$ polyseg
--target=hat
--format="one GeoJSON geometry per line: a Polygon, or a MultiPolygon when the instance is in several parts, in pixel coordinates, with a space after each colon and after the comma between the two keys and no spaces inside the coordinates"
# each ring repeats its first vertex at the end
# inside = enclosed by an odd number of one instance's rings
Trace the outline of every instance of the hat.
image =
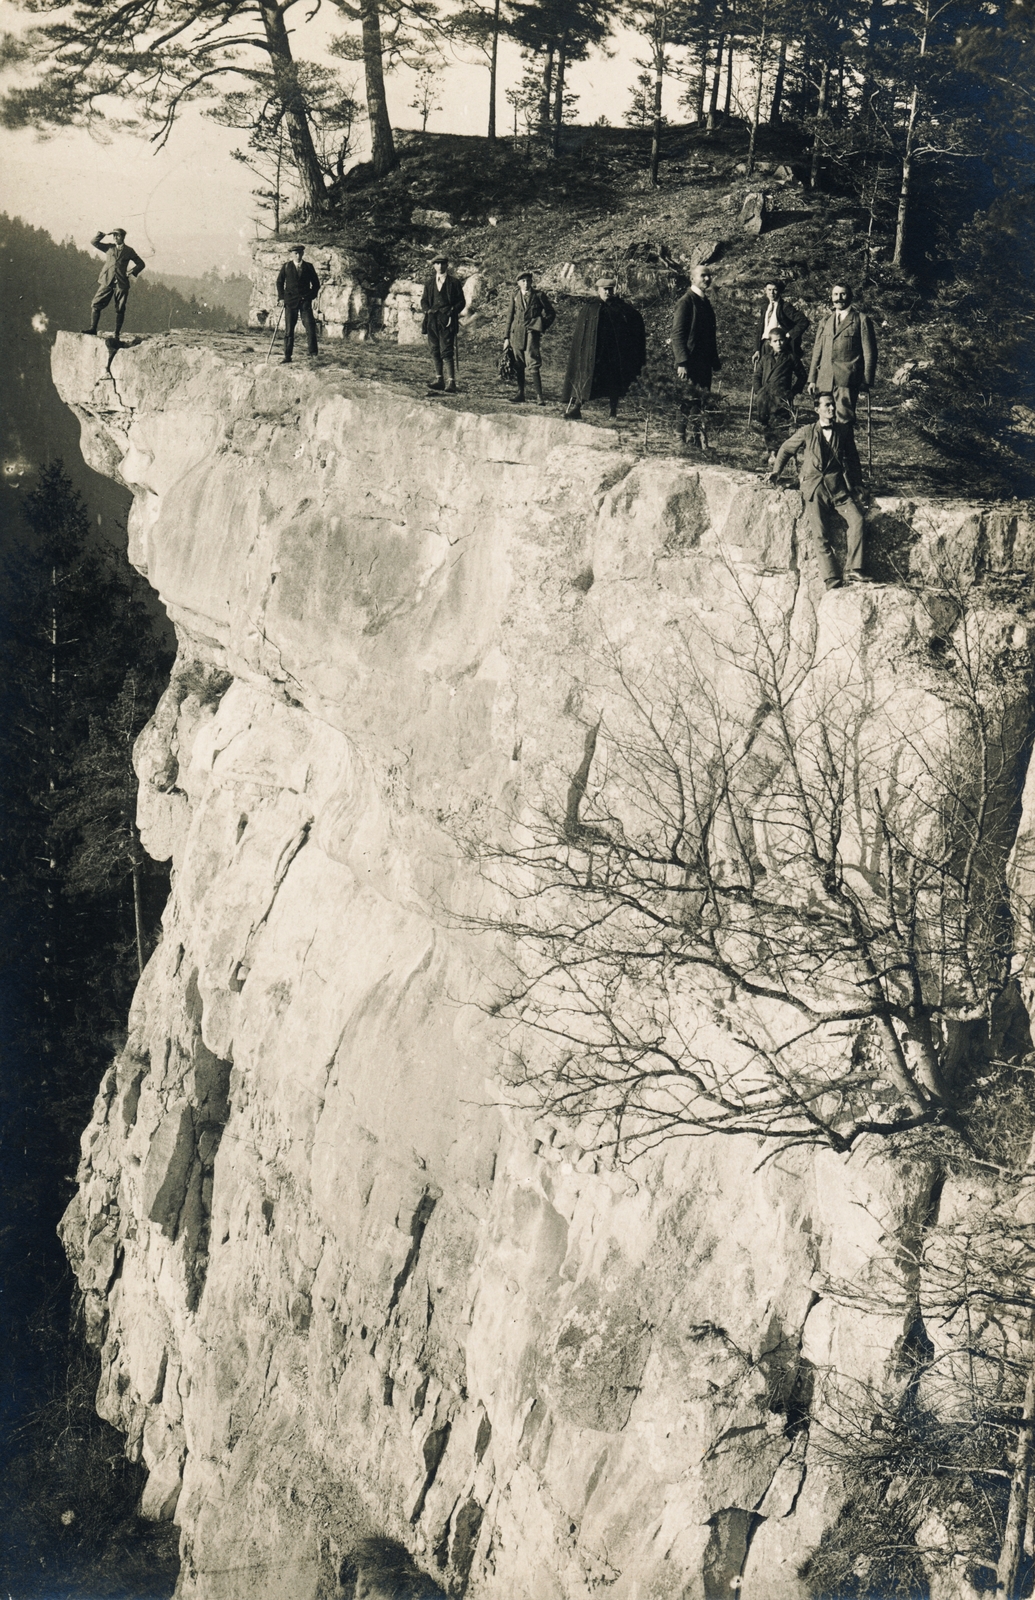
{"type": "Polygon", "coordinates": [[[601,277],[596,280],[595,287],[599,288],[603,287],[615,289],[617,281],[615,277],[601,277]]]}
{"type": "Polygon", "coordinates": [[[306,246],[300,243],[292,246],[290,252],[294,254],[304,254],[306,246]]]}
{"type": "Polygon", "coordinates": [[[445,255],[440,255],[431,259],[431,266],[436,266],[440,264],[444,265],[448,265],[449,257],[445,255]]]}
{"type": "Polygon", "coordinates": [[[126,230],[122,228],[114,228],[109,231],[112,236],[120,236],[124,238],[126,237],[126,230]]]}
{"type": "Polygon", "coordinates": [[[534,272],[530,269],[526,268],[519,272],[516,276],[515,282],[520,282],[523,280],[528,280],[530,281],[534,279],[534,272]]]}

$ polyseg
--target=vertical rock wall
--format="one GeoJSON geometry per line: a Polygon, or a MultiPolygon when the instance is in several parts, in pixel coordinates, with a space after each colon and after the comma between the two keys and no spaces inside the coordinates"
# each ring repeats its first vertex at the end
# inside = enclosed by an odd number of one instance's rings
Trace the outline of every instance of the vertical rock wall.
{"type": "MultiPolygon", "coordinates": [[[[902,1266],[889,1304],[847,1305],[829,1286],[891,1271],[891,1241],[927,1211],[932,1172],[864,1142],[849,1156],[798,1148],[770,1161],[752,1138],[677,1139],[619,1169],[583,1133],[509,1102],[499,1071],[514,1042],[488,1014],[502,951],[470,921],[496,903],[465,843],[504,814],[563,794],[605,697],[604,647],[646,669],[677,628],[735,640],[747,592],[835,673],[857,678],[909,778],[909,742],[937,711],[936,614],[901,587],[823,596],[796,536],[797,501],[739,474],[624,453],[613,433],[439,410],[383,386],[247,365],[179,339],[117,354],[109,378],[95,342],[60,334],[54,355],[57,387],[82,420],[87,459],[134,490],[130,554],[164,599],[181,637],[175,676],[137,750],[144,843],[176,869],[162,937],[135,998],[127,1045],[102,1082],[64,1232],[104,1360],[99,1405],[150,1469],[144,1508],[182,1528],[182,1596],[302,1600],[333,1594],[339,1555],[355,1535],[377,1530],[405,1540],[457,1592],[519,1600],[577,1600],[605,1589],[619,1600],[801,1597],[799,1566],[838,1512],[842,1488],[814,1428],[837,1383],[895,1388],[915,1293],[902,1266]]],[[[883,502],[879,535],[920,572],[946,555],[968,570],[1018,567],[1031,558],[1031,528],[1009,513],[883,502]]],[[[1022,650],[1023,621],[1004,606],[1000,630],[1022,650]]]]}

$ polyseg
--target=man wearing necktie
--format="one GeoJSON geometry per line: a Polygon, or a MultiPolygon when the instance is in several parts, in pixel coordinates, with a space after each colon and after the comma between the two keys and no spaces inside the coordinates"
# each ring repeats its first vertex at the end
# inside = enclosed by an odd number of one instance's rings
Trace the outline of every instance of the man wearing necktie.
{"type": "Polygon", "coordinates": [[[829,393],[834,397],[837,419],[840,423],[854,423],[858,394],[873,387],[877,365],[877,345],[871,319],[853,306],[851,288],[836,283],[831,290],[832,311],[821,325],[814,345],[808,377],[810,394],[829,393]]]}
{"type": "Polygon", "coordinates": [[[834,397],[828,393],[818,396],[818,421],[800,428],[785,441],[778,453],[767,481],[775,486],[789,457],[803,451],[798,485],[805,504],[806,520],[820,573],[827,588],[841,587],[842,581],[829,546],[834,520],[839,517],[847,524],[847,547],[844,581],[871,582],[863,572],[864,518],[857,496],[862,476],[852,425],[836,421],[834,397]]]}
{"type": "Polygon", "coordinates": [[[277,280],[277,294],[285,309],[285,338],[283,364],[292,362],[296,322],[300,316],[307,335],[308,353],[312,358],[318,355],[317,334],[312,304],[319,293],[320,283],[312,263],[304,261],[304,245],[292,246],[290,257],[281,268],[277,280]]]}

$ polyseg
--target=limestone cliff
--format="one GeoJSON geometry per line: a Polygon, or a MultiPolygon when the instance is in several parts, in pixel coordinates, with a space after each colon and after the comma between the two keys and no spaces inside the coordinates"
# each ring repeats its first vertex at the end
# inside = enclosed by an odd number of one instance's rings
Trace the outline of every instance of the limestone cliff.
{"type": "MultiPolygon", "coordinates": [[[[728,470],[627,453],[613,433],[532,417],[468,415],[327,369],[289,372],[173,337],[116,354],[109,374],[97,342],[60,334],[53,359],[57,388],[82,420],[85,457],[134,492],[129,555],[162,596],[181,638],[174,679],[137,748],[141,826],[148,849],[174,863],[174,892],[130,1017],[128,1045],[101,1084],[65,1235],[104,1357],[99,1404],[150,1469],[144,1509],[182,1528],[183,1596],[303,1599],[334,1593],[336,1556],[358,1532],[385,1531],[410,1543],[427,1569],[485,1599],[572,1600],[603,1589],[624,1600],[729,1595],[788,1600],[805,1592],[796,1570],[839,1510],[840,1483],[809,1427],[828,1370],[864,1385],[893,1384],[914,1308],[851,1305],[826,1290],[889,1258],[888,1240],[928,1210],[931,1172],[863,1140],[849,1156],[800,1147],[769,1163],[753,1138],[675,1139],[621,1168],[510,1100],[500,1070],[511,1045],[489,1014],[499,943],[473,923],[495,894],[463,840],[502,815],[564,793],[598,712],[603,644],[648,661],[673,625],[735,631],[747,587],[835,670],[849,662],[880,716],[905,706],[888,759],[901,765],[937,702],[937,676],[925,675],[938,620],[902,586],[823,595],[796,540],[797,499],[728,470]]],[[[1034,531],[1010,511],[883,502],[880,538],[915,573],[947,553],[968,572],[1031,566],[1034,531]]],[[[997,623],[1017,651],[1027,647],[1021,619],[1005,605],[997,623]]],[[[1027,735],[1018,717],[1005,729],[1022,763],[1027,735]]]]}

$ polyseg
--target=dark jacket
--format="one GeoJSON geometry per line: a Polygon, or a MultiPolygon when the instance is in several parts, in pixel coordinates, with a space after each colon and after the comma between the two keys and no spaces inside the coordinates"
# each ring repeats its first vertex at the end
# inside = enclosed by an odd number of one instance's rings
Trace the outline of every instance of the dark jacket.
{"type": "Polygon", "coordinates": [[[320,283],[314,267],[310,262],[304,260],[300,268],[293,259],[288,261],[281,267],[276,283],[278,300],[290,305],[297,305],[307,300],[312,301],[319,294],[320,283]]]}
{"type": "Polygon", "coordinates": [[[447,272],[441,291],[438,287],[434,273],[425,280],[421,301],[421,309],[424,315],[422,332],[427,333],[432,317],[438,323],[452,322],[454,327],[465,307],[466,301],[463,288],[459,280],[447,272]]]}
{"type": "Polygon", "coordinates": [[[804,389],[805,377],[804,368],[792,349],[785,345],[777,355],[770,346],[766,345],[762,351],[758,372],[760,390],[777,400],[790,400],[804,389]]]}
{"type": "Polygon", "coordinates": [[[114,282],[127,287],[130,276],[138,276],[145,268],[145,263],[133,249],[124,242],[120,245],[115,243],[107,244],[102,243],[103,234],[98,233],[91,242],[96,249],[106,253],[106,258],[99,275],[98,282],[102,287],[114,282]]]}
{"type": "Polygon", "coordinates": [[[717,346],[716,322],[714,308],[708,298],[688,290],[677,303],[674,314],[671,340],[676,366],[686,366],[689,379],[709,389],[712,372],[720,370],[721,364],[717,346]]]}
{"type": "MultiPolygon", "coordinates": [[[[809,325],[808,319],[801,310],[781,297],[776,301],[776,322],[791,345],[796,355],[800,357],[800,348],[803,337],[809,325]]],[[[756,353],[763,354],[766,347],[766,343],[764,330],[769,307],[768,299],[759,316],[756,330],[755,349],[756,353]]]]}
{"type": "Polygon", "coordinates": [[[556,311],[543,291],[533,288],[527,303],[519,290],[515,290],[512,296],[504,337],[510,340],[512,329],[516,323],[518,327],[543,334],[556,320],[556,311]]]}
{"type": "Polygon", "coordinates": [[[835,313],[829,314],[820,327],[813,349],[808,378],[809,384],[816,384],[821,391],[832,391],[835,386],[850,388],[873,387],[877,365],[877,343],[870,318],[849,306],[840,328],[834,332],[835,313]]]}
{"type": "Polygon", "coordinates": [[[578,403],[603,396],[611,398],[624,394],[646,363],[646,333],[642,316],[631,304],[620,297],[615,296],[606,302],[598,298],[586,302],[579,314],[574,331],[561,398],[562,405],[574,400],[578,403]]]}
{"type": "Polygon", "coordinates": [[[820,424],[816,422],[803,427],[790,436],[779,449],[773,468],[773,474],[778,476],[789,457],[804,450],[799,473],[799,489],[806,501],[811,501],[822,487],[834,502],[854,495],[863,479],[852,427],[847,424],[833,423],[830,444],[823,437],[820,424]]]}

